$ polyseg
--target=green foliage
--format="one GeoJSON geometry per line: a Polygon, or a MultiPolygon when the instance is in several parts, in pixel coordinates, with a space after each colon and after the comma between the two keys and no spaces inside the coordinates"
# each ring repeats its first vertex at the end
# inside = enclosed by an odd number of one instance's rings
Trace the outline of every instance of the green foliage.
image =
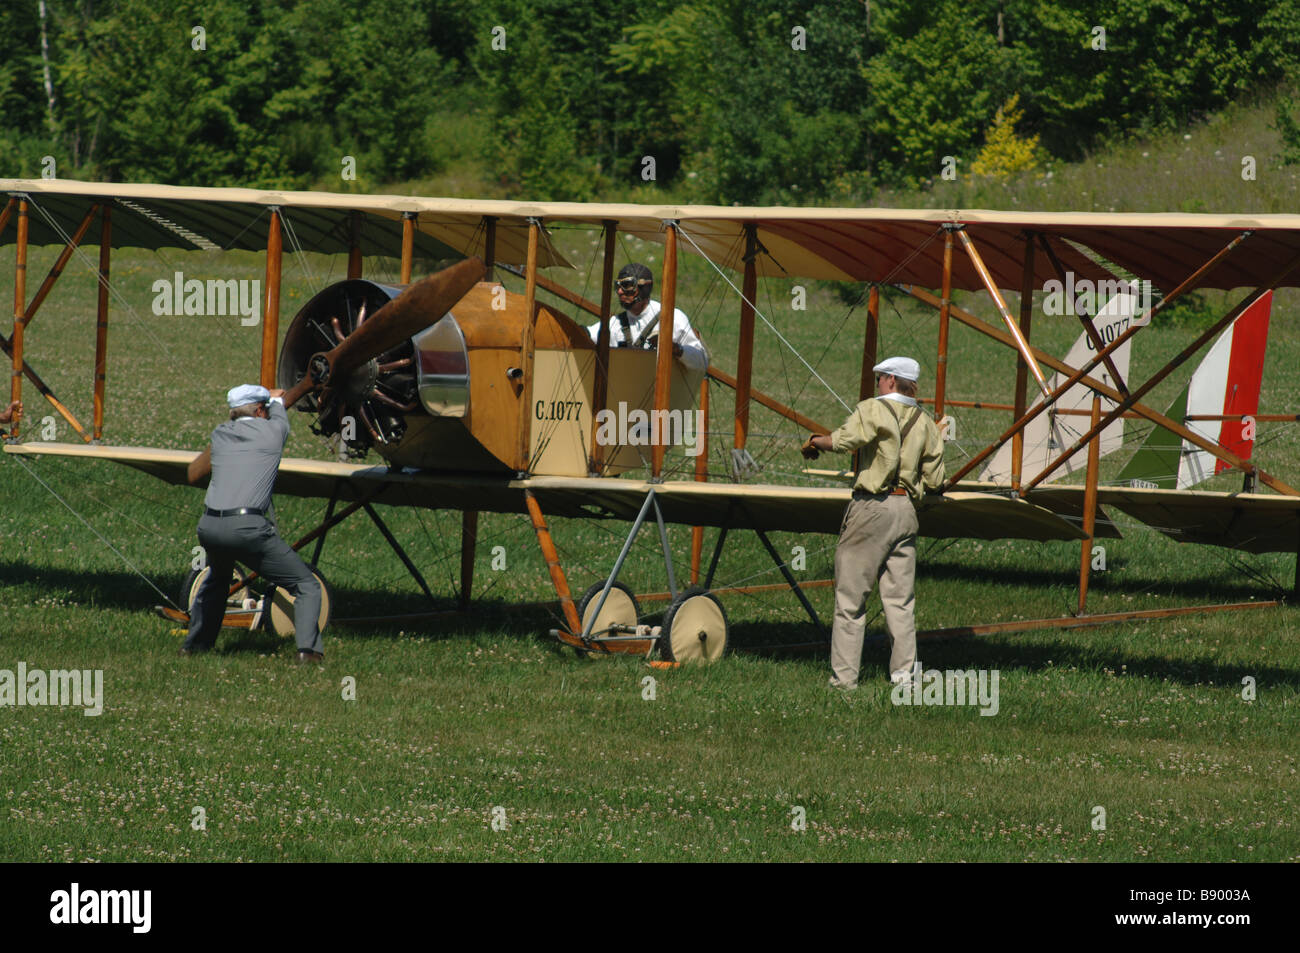
{"type": "Polygon", "coordinates": [[[1282,142],[1282,150],[1276,158],[1282,166],[1300,165],[1300,125],[1293,116],[1294,102],[1289,96],[1279,96],[1275,109],[1275,123],[1271,128],[1278,132],[1282,142]]]}
{"type": "Polygon", "coordinates": [[[909,17],[920,5],[895,11],[886,25],[906,32],[864,67],[872,92],[868,121],[877,143],[877,161],[894,175],[915,181],[938,175],[944,155],[961,159],[973,152],[981,133],[997,108],[1018,86],[1019,60],[1012,49],[999,45],[990,21],[991,3],[970,4],[947,0],[928,18],[909,17]]]}
{"type": "Polygon", "coordinates": [[[94,176],[186,184],[303,187],[321,178],[340,188],[343,155],[355,156],[359,179],[373,183],[428,172],[432,139],[437,136],[436,109],[450,85],[449,71],[427,39],[425,5],[415,0],[310,0],[304,3],[275,2],[253,7],[235,0],[183,0],[164,8],[145,0],[117,0],[97,7],[94,17],[69,3],[54,20],[61,164],[94,176]]]}
{"type": "Polygon", "coordinates": [[[1153,320],[1167,326],[1189,329],[1196,332],[1201,332],[1208,328],[1223,316],[1226,308],[1211,301],[1204,292],[1192,292],[1186,293],[1159,313],[1153,320]]]}
{"type": "Polygon", "coordinates": [[[1019,96],[1019,92],[1012,96],[997,112],[987,135],[985,144],[973,162],[970,170],[973,174],[1001,178],[1035,168],[1042,159],[1038,135],[1024,137],[1018,136],[1014,128],[1023,116],[1023,110],[1018,108],[1019,96]]]}
{"type": "MultiPolygon", "coordinates": [[[[541,199],[638,198],[750,203],[854,204],[880,184],[908,186],[933,180],[944,156],[974,160],[1001,105],[1020,93],[1016,138],[996,147],[1022,151],[1036,138],[1047,156],[1076,159],[1109,137],[1142,135],[1184,125],[1227,103],[1300,76],[1300,0],[1184,0],[895,0],[883,5],[835,0],[461,0],[175,0],[47,0],[45,21],[56,100],[51,123],[42,77],[41,24],[35,3],[11,4],[0,11],[0,160],[11,174],[31,174],[40,155],[55,154],[61,175],[205,184],[362,189],[438,176],[453,163],[481,169],[493,193],[541,199]],[[341,179],[343,156],[356,159],[357,181],[341,179]],[[206,50],[192,48],[194,26],[206,30],[206,50]],[[647,155],[656,161],[653,181],[641,177],[647,155]],[[496,28],[504,30],[505,48],[493,46],[496,28]]],[[[1011,171],[1032,159],[988,152],[979,167],[1011,171]]]]}

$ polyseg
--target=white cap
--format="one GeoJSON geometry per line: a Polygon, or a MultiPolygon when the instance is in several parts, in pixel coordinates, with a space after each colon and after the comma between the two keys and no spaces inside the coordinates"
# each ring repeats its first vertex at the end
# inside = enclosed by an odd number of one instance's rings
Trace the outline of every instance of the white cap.
{"type": "Polygon", "coordinates": [[[891,375],[898,378],[914,382],[918,381],[920,368],[917,360],[905,357],[897,356],[889,358],[874,366],[873,371],[877,374],[891,375]]]}
{"type": "Polygon", "coordinates": [[[232,409],[254,403],[265,403],[269,401],[271,396],[268,389],[258,385],[246,384],[237,386],[228,391],[227,398],[228,406],[232,409]]]}

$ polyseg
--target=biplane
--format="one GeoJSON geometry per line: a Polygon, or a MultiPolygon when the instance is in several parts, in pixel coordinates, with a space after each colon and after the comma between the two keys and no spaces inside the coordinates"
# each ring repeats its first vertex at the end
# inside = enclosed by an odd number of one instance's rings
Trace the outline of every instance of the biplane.
{"type": "MultiPolygon", "coordinates": [[[[383,504],[461,511],[461,601],[466,607],[472,591],[478,513],[526,513],[546,561],[563,620],[551,634],[583,653],[661,653],[666,660],[716,659],[727,646],[727,617],[714,589],[714,569],[730,532],[753,530],[816,625],[816,612],[766,534],[781,530],[836,534],[849,493],[845,471],[805,471],[831,486],[764,482],[748,453],[751,407],[758,405],[805,430],[824,433],[833,428],[764,392],[753,370],[759,280],[770,277],[861,282],[867,289],[857,400],[870,395],[879,339],[881,290],[906,295],[937,313],[938,341],[931,407],[938,418],[964,403],[947,398],[949,327],[957,322],[1012,349],[1017,365],[1014,405],[970,405],[1009,414],[1009,426],[994,442],[950,469],[945,491],[921,506],[924,536],[1081,542],[1078,615],[938,631],[929,635],[976,633],[1278,604],[1268,601],[1088,616],[1089,551],[1093,539],[1119,535],[1104,507],[1114,507],[1179,539],[1253,552],[1296,552],[1300,545],[1300,492],[1250,461],[1250,441],[1233,437],[1235,423],[1257,411],[1242,383],[1260,351],[1271,290],[1300,284],[1300,217],[612,205],[491,201],[0,179],[9,200],[0,214],[0,241],[15,245],[14,331],[2,344],[12,363],[12,396],[33,385],[81,438],[80,444],[24,440],[16,427],[5,453],[108,459],[177,485],[203,485],[205,469],[198,452],[103,444],[110,262],[113,247],[242,249],[266,254],[259,382],[280,389],[339,450],[334,460],[284,458],[275,491],[329,501],[323,522],[294,545],[322,544],[329,529],[353,513],[383,504]],[[32,367],[29,325],[96,217],[101,221],[93,420],[85,427],[32,367]],[[674,356],[672,346],[679,254],[702,257],[735,293],[739,345],[733,359],[714,353],[703,377],[674,356]],[[618,235],[662,245],[661,324],[655,349],[611,348],[608,331],[618,235]],[[1174,358],[1141,383],[1129,379],[1129,343],[1178,297],[1194,289],[1253,289],[1174,358]],[[632,524],[607,576],[575,600],[546,518],[613,518],[632,524]],[[347,278],[313,296],[280,334],[280,282],[285,229],[302,249],[347,256],[347,278]],[[1078,311],[1081,340],[1062,361],[1031,343],[1035,293],[1067,285],[1111,292],[1078,311]],[[645,625],[636,595],[618,581],[627,551],[647,521],[658,526],[671,604],[659,625],[645,625]],[[541,273],[571,266],[547,235],[555,225],[586,227],[602,235],[601,301],[590,301],[541,273]],[[1192,383],[1180,406],[1162,414],[1143,400],[1161,381],[1222,335],[1245,342],[1218,356],[1233,393],[1212,393],[1225,374],[1192,383]],[[1151,446],[1120,483],[1099,484],[1098,460],[1125,419],[1145,419],[1174,446],[1151,446]],[[719,430],[710,419],[710,387],[734,391],[728,478],[711,474],[697,443],[719,430]],[[1241,492],[1194,491],[1191,477],[1163,478],[1184,464],[1202,471],[1236,470],[1245,477],[1241,492]],[[665,524],[693,526],[690,585],[678,586],[665,524]],[[29,245],[65,246],[38,292],[28,301],[26,266],[29,245]],[[401,280],[390,286],[362,276],[363,255],[400,255],[401,280]],[[952,301],[954,290],[986,293],[997,318],[988,322],[952,301]],[[413,282],[415,258],[455,263],[413,282]],[[510,292],[493,276],[504,268],[524,278],[524,293],[510,292]],[[709,569],[703,572],[703,528],[718,530],[709,569]],[[577,307],[602,329],[594,336],[562,308],[577,307]],[[351,459],[370,450],[385,461],[379,465],[351,459]],[[1159,298],[1128,295],[1146,283],[1159,298]],[[1020,292],[1017,314],[1003,295],[1020,292]],[[1082,483],[1051,482],[1073,471],[1082,483]]],[[[285,594],[248,601],[247,576],[233,578],[227,624],[291,628],[285,594]]],[[[385,535],[420,583],[418,570],[385,529],[385,535]]]]}

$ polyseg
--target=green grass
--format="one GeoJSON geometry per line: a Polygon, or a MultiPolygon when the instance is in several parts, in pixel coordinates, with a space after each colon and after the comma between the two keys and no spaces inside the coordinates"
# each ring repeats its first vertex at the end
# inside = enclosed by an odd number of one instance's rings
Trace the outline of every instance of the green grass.
{"type": "Polygon", "coordinates": [[[326,670],[298,670],[271,637],[231,637],[217,655],[190,661],[173,657],[176,640],[126,599],[104,606],[6,608],[5,654],[35,666],[104,668],[106,711],[99,718],[59,709],[6,709],[0,722],[4,809],[0,850],[7,859],[128,860],[684,859],[863,860],[1295,860],[1295,627],[1282,610],[1250,622],[1270,632],[1250,640],[1228,637],[1221,622],[1195,621],[930,647],[927,665],[1001,670],[1001,712],[982,718],[974,708],[895,708],[878,677],[847,698],[826,691],[822,663],[737,656],[711,667],[656,673],[656,699],[643,700],[644,665],[632,660],[582,661],[539,641],[524,629],[395,636],[393,632],[331,633],[326,670]],[[1259,678],[1260,698],[1249,704],[1238,697],[1242,672],[1259,678]],[[356,702],[340,699],[343,677],[356,678],[356,702]],[[1089,826],[1096,806],[1106,808],[1106,832],[1089,826]],[[504,807],[508,829],[491,829],[494,807],[504,807]],[[806,810],[807,830],[790,829],[796,806],[806,810]],[[189,826],[195,806],[206,811],[206,831],[189,826]]]}
{"type": "MultiPolygon", "coordinates": [[[[268,634],[225,630],[214,656],[178,660],[179,635],[148,608],[176,594],[191,556],[200,495],[106,464],[0,456],[0,668],[103,668],[106,710],[99,718],[57,708],[0,708],[0,857],[7,859],[249,859],[1295,860],[1300,643],[1290,608],[922,644],[926,668],[999,670],[1000,713],[890,704],[883,644],[868,646],[862,690],[847,697],[827,691],[825,657],[735,655],[711,667],[653,671],[638,659],[582,660],[546,640],[554,613],[509,607],[553,597],[536,541],[522,516],[483,515],[473,615],[391,625],[331,625],[324,671],[290,665],[291,645],[268,634]],[[119,552],[112,550],[34,480],[38,475],[119,552]],[[1257,700],[1242,700],[1243,678],[1257,680],[1257,700]],[[206,831],[191,829],[193,808],[206,810],[206,831]],[[342,699],[343,678],[356,679],[356,701],[342,699]],[[492,829],[494,807],[504,807],[508,829],[492,829]],[[493,569],[493,546],[504,546],[506,569],[493,569]],[[806,812],[807,830],[792,830],[795,807],[806,812]],[[1092,828],[1096,806],[1106,808],[1106,830],[1092,828]],[[656,679],[654,700],[642,698],[647,675],[656,679]]],[[[181,269],[189,277],[262,278],[259,256],[121,252],[115,253],[106,442],[196,449],[220,417],[224,389],[255,374],[261,331],[231,318],[155,318],[150,284],[181,269]]],[[[917,604],[921,629],[1073,613],[1078,545],[923,541],[917,604]]],[[[1294,556],[1244,558],[1208,547],[1187,547],[1127,521],[1094,579],[1088,607],[1095,612],[1271,598],[1291,584],[1294,556]]],[[[83,421],[90,417],[94,279],[76,258],[28,333],[27,358],[83,421]]],[[[831,284],[810,283],[807,312],[790,310],[792,281],[762,285],[759,306],[849,403],[856,392],[864,309],[849,307],[831,284]]],[[[332,530],[320,563],[336,594],[336,617],[422,612],[430,605],[361,515],[332,530]]],[[[459,514],[385,507],[383,515],[449,609],[458,575],[459,514]]],[[[949,371],[950,398],[1010,402],[1015,358],[1002,346],[955,327],[949,371]]],[[[723,595],[736,648],[807,641],[817,635],[788,594],[723,595]]],[[[755,378],[763,389],[833,427],[845,410],[759,323],[755,378]]],[[[734,370],[736,304],[705,263],[684,257],[681,302],[725,369],[734,370]]],[[[577,593],[608,571],[626,525],[554,519],[560,553],[577,593]]],[[[1275,306],[1261,409],[1293,412],[1297,294],[1282,292],[1275,306]]],[[[886,295],[880,353],[914,353],[932,382],[937,333],[931,312],[886,295]]],[[[756,407],[751,447],[767,482],[804,482],[796,427],[756,407]]],[[[1192,307],[1137,336],[1132,375],[1141,380],[1194,337],[1205,320],[1192,307]]],[[[287,258],[281,325],[324,283],[343,277],[341,260],[287,258]]],[[[733,533],[717,574],[724,584],[780,581],[753,534],[733,533]]],[[[1293,483],[1300,454],[1293,425],[1263,425],[1256,460],[1293,483]]],[[[1006,427],[1007,415],[959,410],[950,468],[1006,427]]],[[[667,588],[653,531],[644,531],[623,578],[640,594],[667,588]]],[[[581,270],[564,282],[595,298],[593,234],[561,227],[554,238],[581,270]]],[[[830,576],[834,537],[780,532],[777,550],[807,549],[805,580],[830,576]]],[[[283,535],[293,538],[319,522],[324,501],[277,500],[283,535]]],[[[710,471],[725,471],[731,392],[715,388],[710,471]]],[[[1034,342],[1062,355],[1078,332],[1069,321],[1037,320],[1034,342]]],[[[297,414],[289,454],[329,455],[297,414]]],[[[1188,198],[1213,181],[1192,161],[1173,177],[1188,198]]],[[[1119,195],[1141,195],[1137,165],[1107,179],[1119,195]]],[[[47,410],[28,386],[27,440],[37,436],[47,410]]],[[[689,529],[670,531],[679,579],[689,558],[689,529]]],[[[626,240],[623,252],[658,267],[659,247],[626,240]]],[[[33,253],[31,291],[57,252],[43,248],[33,253]]],[[[958,303],[996,324],[982,295],[958,295],[958,303]]],[[[1185,378],[1158,387],[1148,403],[1163,410],[1185,378]]],[[[367,275],[392,280],[392,260],[368,260],[367,275]]],[[[809,590],[821,618],[830,619],[830,590],[809,590]]],[[[1235,298],[1213,292],[1200,309],[1225,309],[1235,298]]],[[[1187,147],[1181,137],[1152,145],[1163,154],[1187,147]]],[[[1124,452],[1103,463],[1103,480],[1123,464],[1124,452]]],[[[12,274],[12,248],[0,255],[0,275],[12,274]]],[[[1079,166],[1051,180],[1094,174],[1079,166]]],[[[1130,450],[1147,428],[1130,426],[1130,450]]]]}

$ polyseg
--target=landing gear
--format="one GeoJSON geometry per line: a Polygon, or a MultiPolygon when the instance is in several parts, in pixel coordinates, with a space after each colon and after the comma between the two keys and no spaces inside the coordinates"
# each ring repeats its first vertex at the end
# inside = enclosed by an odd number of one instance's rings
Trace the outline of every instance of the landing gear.
{"type": "Polygon", "coordinates": [[[726,652],[728,628],[725,612],[716,596],[702,589],[694,588],[682,593],[673,601],[665,615],[659,642],[660,652],[665,660],[682,662],[691,661],[714,661],[726,652]]]}
{"type": "MultiPolygon", "coordinates": [[[[286,590],[277,586],[271,586],[262,605],[270,607],[263,613],[267,625],[271,631],[281,638],[289,638],[295,635],[294,614],[295,598],[286,590]]],[[[318,631],[324,631],[328,625],[332,604],[332,592],[318,568],[308,566],[321,588],[321,601],[318,619],[318,631]]]]}
{"type": "MultiPolygon", "coordinates": [[[[211,573],[211,568],[205,564],[202,569],[191,569],[187,574],[181,586],[179,602],[186,612],[192,614],[195,601],[204,582],[211,573]]],[[[247,602],[252,596],[247,584],[247,576],[237,565],[232,571],[228,587],[239,586],[228,597],[226,601],[227,611],[245,611],[251,608],[247,602]]]]}
{"type": "Polygon", "coordinates": [[[577,609],[584,628],[590,635],[599,636],[620,632],[614,626],[636,627],[640,614],[639,606],[632,592],[626,585],[617,582],[613,584],[598,614],[596,608],[604,587],[604,582],[597,582],[590,587],[578,602],[577,609]]]}
{"type": "MultiPolygon", "coordinates": [[[[264,625],[277,635],[285,639],[294,635],[294,597],[284,589],[271,585],[264,596],[259,596],[248,586],[248,575],[237,565],[232,571],[229,587],[239,586],[227,599],[223,624],[230,627],[256,629],[264,625]]],[[[191,616],[201,587],[212,571],[206,566],[200,570],[192,570],[187,574],[180,591],[180,602],[191,616]]],[[[332,609],[332,591],[320,571],[309,565],[310,570],[321,587],[322,593],[318,625],[320,631],[325,631],[332,609]]],[[[177,612],[173,617],[178,621],[189,621],[177,612]]]]}

